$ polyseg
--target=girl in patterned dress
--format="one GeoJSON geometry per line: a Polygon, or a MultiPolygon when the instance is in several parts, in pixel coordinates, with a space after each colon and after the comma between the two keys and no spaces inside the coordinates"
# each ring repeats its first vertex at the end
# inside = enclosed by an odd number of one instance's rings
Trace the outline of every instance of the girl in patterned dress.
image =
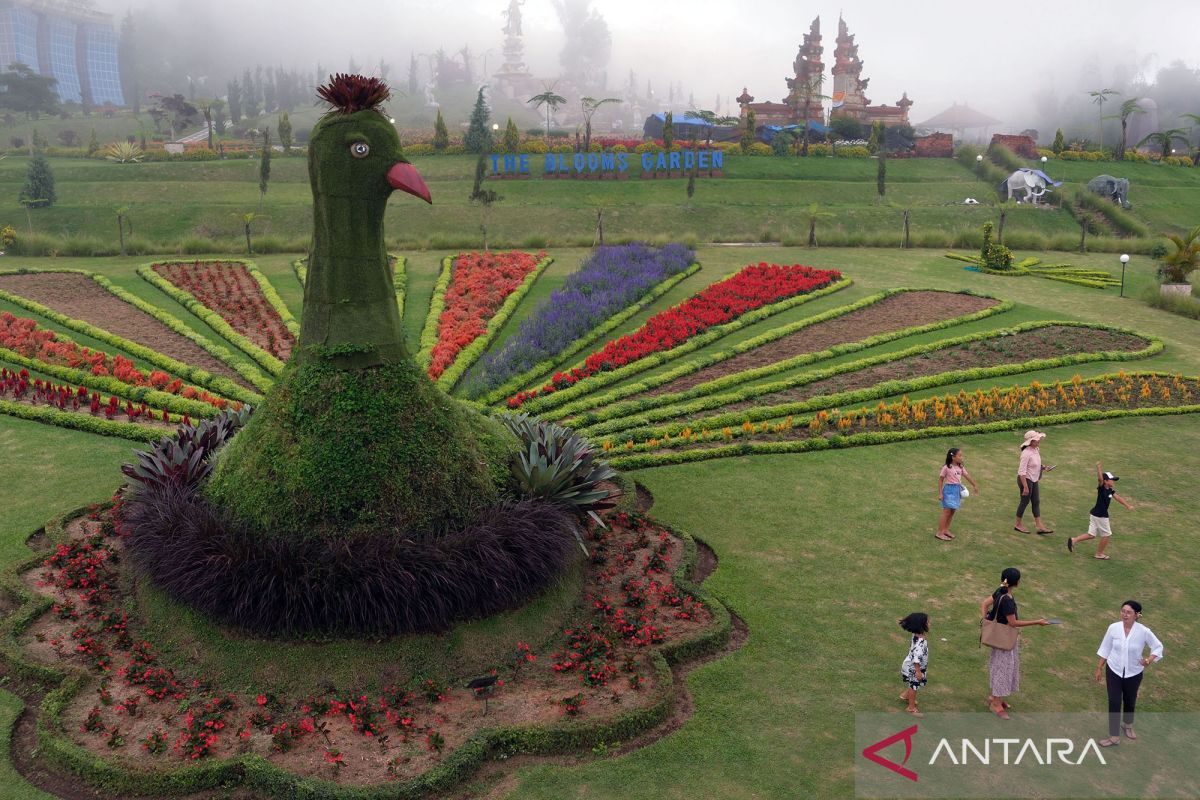
{"type": "Polygon", "coordinates": [[[926,613],[915,612],[898,621],[900,626],[912,635],[909,651],[901,667],[901,677],[906,686],[905,691],[899,697],[908,703],[907,712],[918,717],[922,716],[917,707],[917,690],[927,684],[927,678],[929,618],[926,613]]]}

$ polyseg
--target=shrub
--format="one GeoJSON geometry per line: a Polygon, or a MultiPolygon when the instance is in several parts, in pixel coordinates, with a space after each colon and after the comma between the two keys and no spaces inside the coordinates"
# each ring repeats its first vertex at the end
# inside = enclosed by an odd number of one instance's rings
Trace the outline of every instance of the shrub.
{"type": "Polygon", "coordinates": [[[428,143],[415,143],[403,147],[404,153],[409,156],[424,155],[429,155],[436,152],[434,146],[428,143]]]}
{"type": "Polygon", "coordinates": [[[653,141],[647,141],[640,144],[635,148],[634,152],[639,154],[648,153],[658,153],[663,151],[663,148],[657,143],[653,141]]]}
{"type": "Polygon", "coordinates": [[[981,265],[988,269],[1001,270],[1010,270],[1013,265],[1013,255],[1011,250],[1003,245],[992,240],[993,225],[990,221],[983,225],[983,242],[981,250],[981,265]]]}
{"type": "Polygon", "coordinates": [[[856,145],[854,146],[846,146],[837,148],[837,156],[843,158],[868,158],[870,154],[868,147],[856,145]]]}
{"type": "Polygon", "coordinates": [[[765,156],[772,155],[772,150],[767,144],[760,142],[754,142],[749,146],[748,155],[753,156],[765,156]]]}
{"type": "Polygon", "coordinates": [[[544,155],[549,151],[546,142],[541,139],[530,139],[521,144],[519,152],[536,155],[544,155]]]}

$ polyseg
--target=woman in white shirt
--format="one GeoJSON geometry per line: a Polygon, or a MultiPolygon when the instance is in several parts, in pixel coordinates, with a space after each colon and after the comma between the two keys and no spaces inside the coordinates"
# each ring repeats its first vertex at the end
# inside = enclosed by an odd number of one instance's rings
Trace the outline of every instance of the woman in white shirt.
{"type": "Polygon", "coordinates": [[[1109,627],[1097,653],[1099,660],[1095,674],[1096,683],[1107,682],[1109,721],[1109,738],[1099,741],[1100,745],[1106,747],[1120,744],[1119,728],[1130,740],[1137,739],[1132,727],[1138,690],[1142,680],[1144,667],[1163,659],[1163,644],[1151,630],[1137,621],[1141,617],[1142,605],[1135,600],[1128,600],[1121,607],[1120,620],[1109,627]],[[1144,657],[1143,652],[1149,646],[1150,655],[1144,657]],[[1122,720],[1122,704],[1124,709],[1124,715],[1122,720]]]}

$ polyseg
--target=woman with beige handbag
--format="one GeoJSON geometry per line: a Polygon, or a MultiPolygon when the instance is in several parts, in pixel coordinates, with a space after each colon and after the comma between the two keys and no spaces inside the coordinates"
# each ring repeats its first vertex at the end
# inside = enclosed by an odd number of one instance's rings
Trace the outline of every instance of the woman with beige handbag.
{"type": "Polygon", "coordinates": [[[981,642],[990,648],[989,664],[990,692],[987,702],[991,711],[1003,719],[1009,719],[1007,711],[1010,705],[1003,699],[1019,690],[1019,647],[1018,628],[1034,625],[1048,625],[1048,620],[1023,621],[1018,619],[1017,604],[1011,591],[1019,585],[1021,575],[1018,569],[1010,567],[1002,571],[1000,587],[981,602],[981,642]]]}

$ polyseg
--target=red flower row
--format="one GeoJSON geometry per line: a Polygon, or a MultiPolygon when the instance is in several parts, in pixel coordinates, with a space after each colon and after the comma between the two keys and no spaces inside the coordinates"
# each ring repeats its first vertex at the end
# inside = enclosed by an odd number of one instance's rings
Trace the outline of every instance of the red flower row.
{"type": "Polygon", "coordinates": [[[454,362],[461,350],[486,332],[487,325],[508,296],[520,286],[528,275],[545,257],[544,251],[535,255],[516,251],[507,252],[463,253],[458,255],[454,262],[452,279],[445,298],[445,306],[438,323],[438,339],[433,349],[428,375],[435,380],[454,362]]]}
{"type": "Polygon", "coordinates": [[[179,262],[155,264],[154,271],[191,295],[221,316],[233,329],[276,358],[287,361],[296,340],[276,310],[267,300],[260,286],[244,265],[239,263],[195,261],[191,263],[179,262]]]}
{"type": "Polygon", "coordinates": [[[105,352],[82,347],[72,341],[60,341],[54,331],[39,327],[35,319],[16,317],[8,312],[0,312],[0,346],[11,350],[25,357],[49,364],[85,370],[98,377],[111,376],[124,383],[136,386],[149,386],[157,390],[180,395],[189,399],[198,399],[222,410],[229,402],[196,387],[185,386],[181,380],[159,370],[140,371],[131,360],[119,355],[110,356],[105,352]]]}
{"type": "Polygon", "coordinates": [[[556,373],[549,383],[539,389],[519,393],[508,399],[509,408],[517,408],[533,398],[566,388],[598,372],[616,369],[657,352],[669,350],[712,327],[728,322],[748,312],[793,296],[804,294],[825,287],[842,276],[835,270],[819,270],[802,265],[780,266],[763,262],[744,268],[732,277],[709,286],[689,299],[654,316],[635,332],[607,343],[604,348],[588,356],[583,365],[566,372],[556,373]]]}

